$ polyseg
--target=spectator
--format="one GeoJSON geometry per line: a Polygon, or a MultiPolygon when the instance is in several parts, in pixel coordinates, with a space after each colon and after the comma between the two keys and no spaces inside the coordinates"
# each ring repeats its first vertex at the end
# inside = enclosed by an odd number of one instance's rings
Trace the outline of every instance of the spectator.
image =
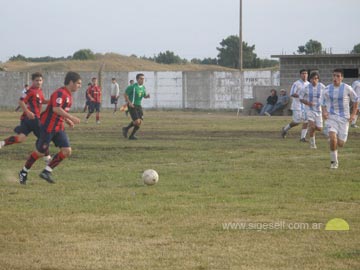
{"type": "Polygon", "coordinates": [[[289,97],[285,89],[281,89],[280,92],[280,94],[276,103],[271,110],[270,110],[264,113],[269,116],[270,116],[275,112],[279,110],[282,110],[288,105],[289,101],[289,97]]]}
{"type": "Polygon", "coordinates": [[[267,103],[262,109],[260,113],[260,115],[264,115],[266,111],[267,112],[270,111],[274,106],[277,102],[278,98],[277,93],[275,89],[270,90],[271,94],[267,99],[267,103]]]}

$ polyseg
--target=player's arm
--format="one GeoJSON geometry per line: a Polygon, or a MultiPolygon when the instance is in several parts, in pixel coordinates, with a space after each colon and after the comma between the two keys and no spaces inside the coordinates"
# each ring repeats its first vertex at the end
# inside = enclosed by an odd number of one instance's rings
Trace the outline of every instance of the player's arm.
{"type": "Polygon", "coordinates": [[[80,123],[80,119],[68,113],[63,109],[60,107],[53,107],[53,111],[57,114],[65,118],[65,122],[67,118],[68,119],[74,123],[72,124],[78,124],[80,123]]]}
{"type": "Polygon", "coordinates": [[[134,108],[134,104],[130,101],[128,93],[130,91],[132,91],[133,87],[129,86],[130,87],[126,88],[124,95],[125,102],[127,103],[129,107],[134,108]]]}
{"type": "Polygon", "coordinates": [[[360,97],[357,95],[355,91],[351,88],[350,91],[350,97],[353,103],[352,110],[349,121],[352,122],[354,119],[355,121],[356,116],[358,112],[358,106],[360,97]]]}
{"type": "Polygon", "coordinates": [[[28,109],[23,98],[20,98],[18,102],[19,105],[23,111],[29,119],[35,119],[35,114],[28,109]]]}
{"type": "Polygon", "coordinates": [[[68,124],[70,128],[73,128],[75,126],[74,122],[67,118],[65,118],[65,122],[68,124]]]}
{"type": "Polygon", "coordinates": [[[90,87],[89,87],[86,92],[87,96],[90,101],[94,101],[94,99],[90,94],[90,87]]]}

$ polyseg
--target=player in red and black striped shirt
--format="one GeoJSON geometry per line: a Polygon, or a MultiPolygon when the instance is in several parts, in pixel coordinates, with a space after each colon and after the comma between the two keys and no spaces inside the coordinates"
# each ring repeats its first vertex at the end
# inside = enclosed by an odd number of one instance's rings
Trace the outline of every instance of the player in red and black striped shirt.
{"type": "Polygon", "coordinates": [[[66,75],[64,84],[65,86],[58,89],[52,94],[48,105],[45,111],[41,115],[41,122],[40,135],[36,145],[36,149],[30,156],[26,162],[24,168],[19,173],[20,184],[26,184],[27,176],[28,172],[37,159],[43,156],[48,150],[50,142],[53,141],[56,146],[60,148],[60,152],[55,155],[39,176],[50,183],[54,183],[51,174],[52,170],[64,159],[71,155],[71,149],[69,140],[64,130],[64,122],[66,122],[71,128],[80,123],[80,119],[68,113],[72,103],[72,92],[76,92],[81,86],[81,78],[79,74],[74,72],[68,72],[66,75]]]}
{"type": "Polygon", "coordinates": [[[92,85],[88,87],[87,92],[87,94],[90,100],[89,109],[89,111],[86,117],[85,121],[87,122],[89,118],[94,111],[96,111],[96,123],[99,124],[100,124],[100,109],[102,96],[102,92],[101,87],[97,85],[97,79],[98,78],[94,77],[92,79],[92,85]]]}
{"type": "MultiPolygon", "coordinates": [[[[41,73],[37,72],[32,75],[32,84],[30,88],[22,95],[19,101],[19,106],[22,108],[23,112],[20,119],[20,125],[15,128],[14,130],[17,135],[11,136],[0,142],[0,148],[10,145],[25,142],[28,135],[33,132],[36,137],[39,138],[40,130],[40,115],[42,107],[42,104],[46,104],[49,102],[44,97],[42,89],[43,77],[41,73]]],[[[51,159],[47,152],[47,161],[51,159]]]]}

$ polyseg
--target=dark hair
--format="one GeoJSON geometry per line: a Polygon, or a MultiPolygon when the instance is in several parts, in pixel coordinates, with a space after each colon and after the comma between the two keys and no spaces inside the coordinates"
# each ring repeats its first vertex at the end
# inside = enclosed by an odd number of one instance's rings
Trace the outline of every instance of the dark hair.
{"type": "Polygon", "coordinates": [[[276,94],[277,93],[276,89],[271,89],[270,92],[274,92],[276,94]]]}
{"type": "Polygon", "coordinates": [[[116,78],[112,78],[112,80],[116,80],[116,78]]]}
{"type": "Polygon", "coordinates": [[[40,72],[36,72],[32,74],[32,80],[34,80],[39,77],[43,78],[43,76],[40,72]]]}
{"type": "Polygon", "coordinates": [[[313,72],[311,72],[310,76],[310,80],[314,78],[316,75],[320,80],[320,77],[319,72],[315,71],[313,72]]]}
{"type": "Polygon", "coordinates": [[[93,84],[89,82],[88,85],[89,86],[93,84]]]}
{"type": "Polygon", "coordinates": [[[30,85],[26,84],[24,86],[25,88],[29,86],[30,85]]]}
{"type": "Polygon", "coordinates": [[[343,69],[337,69],[339,68],[335,69],[334,68],[333,73],[341,73],[342,77],[343,77],[344,73],[343,69]]]}
{"type": "Polygon", "coordinates": [[[64,85],[69,85],[71,81],[74,83],[81,79],[80,75],[79,74],[75,72],[70,71],[66,74],[64,82],[64,85]]]}
{"type": "Polygon", "coordinates": [[[92,80],[97,79],[96,77],[92,77],[92,80]]]}
{"type": "Polygon", "coordinates": [[[142,73],[140,73],[136,75],[136,80],[137,80],[142,76],[144,76],[144,74],[142,73]]]}
{"type": "Polygon", "coordinates": [[[301,69],[299,73],[300,73],[300,74],[304,72],[309,72],[305,69],[301,69]]]}

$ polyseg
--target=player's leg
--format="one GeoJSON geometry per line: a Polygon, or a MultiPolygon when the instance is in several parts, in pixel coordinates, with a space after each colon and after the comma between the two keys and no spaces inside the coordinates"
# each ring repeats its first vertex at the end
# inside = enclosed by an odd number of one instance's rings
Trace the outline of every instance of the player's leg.
{"type": "Polygon", "coordinates": [[[93,113],[95,109],[95,105],[94,102],[90,102],[88,108],[88,113],[85,119],[85,123],[87,123],[89,118],[90,118],[91,114],[93,113]]]}
{"type": "Polygon", "coordinates": [[[301,136],[300,141],[303,142],[307,142],[306,139],[306,137],[308,129],[308,124],[307,113],[305,111],[301,111],[301,119],[303,123],[301,132],[301,136]]]}
{"type": "Polygon", "coordinates": [[[41,171],[40,177],[50,183],[55,183],[54,179],[52,178],[52,174],[51,174],[54,168],[58,166],[63,160],[71,156],[72,151],[69,140],[65,132],[61,131],[56,133],[52,140],[56,146],[60,147],[60,151],[56,154],[54,155],[52,159],[42,172],[41,171]]]}
{"type": "Polygon", "coordinates": [[[34,130],[34,126],[35,122],[34,120],[24,119],[23,121],[22,119],[20,125],[14,128],[14,132],[17,134],[6,138],[2,141],[0,141],[0,149],[3,147],[10,145],[21,143],[25,142],[28,135],[29,134],[34,130]]]}
{"type": "Polygon", "coordinates": [[[135,109],[137,117],[137,118],[134,122],[134,127],[130,136],[129,137],[130,140],[136,140],[135,133],[139,130],[142,123],[143,114],[142,107],[140,106],[136,106],[135,109]]]}
{"type": "Polygon", "coordinates": [[[286,138],[287,134],[288,131],[292,128],[300,124],[301,120],[301,111],[293,110],[292,113],[292,122],[291,122],[282,128],[281,135],[284,138],[286,138]]]}
{"type": "Polygon", "coordinates": [[[99,124],[100,124],[100,103],[96,103],[95,105],[96,115],[96,123],[99,124]]]}
{"type": "Polygon", "coordinates": [[[129,137],[127,136],[128,132],[131,128],[135,126],[135,121],[140,118],[139,117],[136,109],[129,106],[128,107],[128,111],[132,120],[128,125],[128,126],[122,128],[122,133],[125,138],[129,137]]]}

